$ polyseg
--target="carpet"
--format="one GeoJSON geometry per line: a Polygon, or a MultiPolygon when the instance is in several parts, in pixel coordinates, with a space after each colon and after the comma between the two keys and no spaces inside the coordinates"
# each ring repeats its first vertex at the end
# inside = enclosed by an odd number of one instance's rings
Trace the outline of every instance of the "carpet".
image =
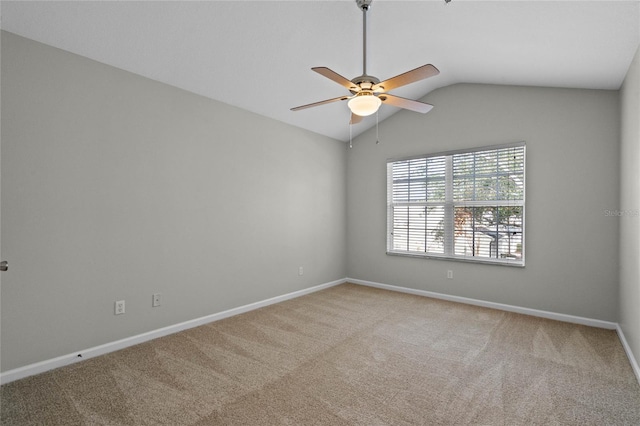
{"type": "Polygon", "coordinates": [[[606,330],[350,284],[345,284],[188,330],[0,386],[0,423],[4,425],[563,425],[640,425],[640,388],[615,331],[606,330]]]}

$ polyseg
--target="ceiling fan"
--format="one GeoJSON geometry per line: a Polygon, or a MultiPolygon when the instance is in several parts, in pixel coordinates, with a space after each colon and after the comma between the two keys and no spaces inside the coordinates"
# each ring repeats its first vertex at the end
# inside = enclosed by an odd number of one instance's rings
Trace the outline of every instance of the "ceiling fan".
{"type": "Polygon", "coordinates": [[[295,112],[304,109],[339,101],[349,100],[348,105],[352,113],[350,123],[354,124],[360,122],[364,116],[370,115],[376,112],[382,103],[422,113],[426,113],[432,109],[433,105],[389,94],[388,91],[439,74],[439,70],[434,66],[430,64],[425,65],[383,81],[371,75],[367,75],[366,64],[367,60],[366,49],[366,14],[373,0],[356,0],[356,5],[363,11],[363,71],[362,75],[349,80],[327,67],[315,67],[311,69],[346,88],[351,94],[300,106],[290,109],[295,112]]]}

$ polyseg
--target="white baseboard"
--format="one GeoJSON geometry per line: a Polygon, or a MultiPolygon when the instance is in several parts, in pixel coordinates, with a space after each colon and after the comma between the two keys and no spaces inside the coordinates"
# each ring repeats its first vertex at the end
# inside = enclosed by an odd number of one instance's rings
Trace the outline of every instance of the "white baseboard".
{"type": "Polygon", "coordinates": [[[620,340],[630,362],[633,371],[639,383],[640,383],[640,367],[637,362],[633,353],[629,345],[619,324],[617,324],[616,330],[620,340]]]}
{"type": "Polygon", "coordinates": [[[344,279],[338,280],[256,302],[210,315],[169,326],[83,350],[69,354],[6,371],[0,374],[0,384],[4,384],[27,377],[115,351],[188,329],[243,313],[305,295],[344,283],[344,279]]]}
{"type": "Polygon", "coordinates": [[[347,278],[346,282],[394,291],[423,296],[466,304],[473,305],[539,317],[572,323],[613,330],[617,329],[618,323],[593,319],[557,313],[522,307],[492,302],[445,294],[428,291],[397,286],[361,280],[357,279],[347,278]]]}

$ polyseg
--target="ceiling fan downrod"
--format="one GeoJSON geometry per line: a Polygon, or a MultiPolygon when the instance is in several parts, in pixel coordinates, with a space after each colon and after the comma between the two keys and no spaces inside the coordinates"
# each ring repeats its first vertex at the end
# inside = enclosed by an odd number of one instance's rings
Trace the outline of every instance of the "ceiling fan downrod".
{"type": "Polygon", "coordinates": [[[367,61],[367,12],[373,0],[356,0],[357,6],[362,10],[363,14],[363,76],[367,75],[366,69],[367,61]]]}
{"type": "MultiPolygon", "coordinates": [[[[352,82],[361,89],[369,90],[373,89],[373,86],[380,83],[380,80],[373,76],[367,75],[367,13],[373,0],[355,0],[358,7],[363,13],[363,70],[362,75],[354,78],[350,81],[352,82]]],[[[363,93],[359,90],[352,90],[351,93],[355,95],[359,93],[363,95],[368,93],[363,93]]]]}

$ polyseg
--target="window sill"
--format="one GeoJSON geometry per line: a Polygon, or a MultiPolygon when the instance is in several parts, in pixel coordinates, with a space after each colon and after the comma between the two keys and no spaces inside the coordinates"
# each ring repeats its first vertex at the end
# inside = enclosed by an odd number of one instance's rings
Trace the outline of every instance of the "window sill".
{"type": "Polygon", "coordinates": [[[510,260],[482,258],[476,258],[452,256],[432,254],[422,254],[410,252],[396,251],[387,251],[386,254],[392,256],[411,257],[415,258],[432,259],[463,262],[470,263],[493,265],[515,267],[524,268],[525,266],[524,260],[510,260]]]}

